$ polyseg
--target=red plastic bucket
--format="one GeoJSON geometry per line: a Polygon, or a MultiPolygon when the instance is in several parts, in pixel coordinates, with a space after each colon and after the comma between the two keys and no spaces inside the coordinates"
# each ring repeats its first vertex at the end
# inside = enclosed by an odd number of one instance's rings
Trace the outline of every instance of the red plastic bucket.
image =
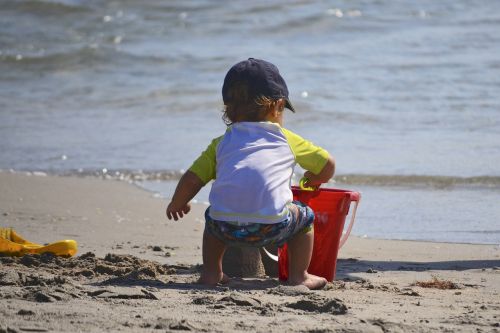
{"type": "MultiPolygon", "coordinates": [[[[355,217],[356,210],[361,196],[359,192],[337,189],[321,188],[315,191],[305,190],[295,187],[291,187],[294,195],[294,200],[298,200],[306,204],[311,207],[315,214],[314,225],[314,243],[311,261],[308,270],[309,273],[326,278],[328,281],[332,281],[335,277],[336,266],[338,251],[346,241],[350,233],[355,217]],[[345,220],[348,214],[352,202],[355,203],[350,222],[345,234],[342,236],[344,228],[345,220]]],[[[279,280],[288,280],[288,265],[287,244],[278,250],[279,280]]]]}

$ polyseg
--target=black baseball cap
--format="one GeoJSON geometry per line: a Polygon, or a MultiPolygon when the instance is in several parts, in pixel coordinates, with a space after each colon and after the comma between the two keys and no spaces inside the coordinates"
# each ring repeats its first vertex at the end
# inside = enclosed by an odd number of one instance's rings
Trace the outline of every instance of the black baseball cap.
{"type": "Polygon", "coordinates": [[[231,102],[229,94],[230,88],[237,83],[243,83],[247,85],[249,97],[253,99],[262,96],[274,99],[285,98],[285,107],[289,109],[293,112],[295,111],[288,97],[289,94],[287,86],[277,67],[271,63],[260,59],[249,58],[236,64],[230,69],[226,75],[222,89],[222,94],[224,103],[231,102]]]}

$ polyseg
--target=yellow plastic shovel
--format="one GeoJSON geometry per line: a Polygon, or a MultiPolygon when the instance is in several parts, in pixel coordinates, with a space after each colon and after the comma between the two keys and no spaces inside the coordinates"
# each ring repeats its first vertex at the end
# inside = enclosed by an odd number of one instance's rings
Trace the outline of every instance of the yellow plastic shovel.
{"type": "Polygon", "coordinates": [[[77,251],[77,242],[73,240],[62,240],[46,245],[42,245],[30,242],[24,239],[11,228],[0,228],[0,253],[1,253],[13,256],[22,256],[26,254],[41,254],[47,252],[53,253],[54,255],[68,257],[75,255],[77,251]]]}

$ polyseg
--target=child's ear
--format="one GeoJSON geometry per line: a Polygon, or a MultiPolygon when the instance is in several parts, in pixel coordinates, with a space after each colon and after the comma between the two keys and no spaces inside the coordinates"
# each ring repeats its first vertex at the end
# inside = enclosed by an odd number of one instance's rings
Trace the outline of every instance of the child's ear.
{"type": "Polygon", "coordinates": [[[277,103],[276,107],[280,113],[281,112],[284,111],[285,105],[285,100],[282,98],[281,98],[277,101],[276,105],[277,103]]]}
{"type": "Polygon", "coordinates": [[[272,111],[272,113],[274,117],[278,117],[280,113],[284,110],[284,101],[283,104],[281,99],[279,100],[278,100],[274,103],[274,107],[272,111]]]}
{"type": "Polygon", "coordinates": [[[266,118],[264,119],[274,122],[277,118],[279,114],[279,112],[278,108],[276,104],[272,105],[270,105],[270,107],[267,112],[266,114],[266,118]]]}

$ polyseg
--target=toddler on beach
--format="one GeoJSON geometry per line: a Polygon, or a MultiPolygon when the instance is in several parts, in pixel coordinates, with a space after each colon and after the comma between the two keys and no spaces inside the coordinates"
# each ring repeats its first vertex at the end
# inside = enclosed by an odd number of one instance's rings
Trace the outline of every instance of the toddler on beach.
{"type": "Polygon", "coordinates": [[[288,89],[276,66],[264,60],[250,58],[233,66],[226,75],[222,90],[224,105],[223,119],[228,126],[225,134],[212,140],[208,147],[181,178],[166,212],[168,219],[178,220],[190,211],[190,201],[206,183],[214,179],[209,197],[210,205],[205,213],[206,221],[202,245],[203,267],[199,283],[210,285],[227,282],[229,278],[222,271],[222,259],[227,246],[246,246],[261,247],[272,244],[280,247],[288,243],[289,270],[288,285],[304,285],[311,289],[323,288],[327,279],[307,273],[313,247],[313,226],[314,214],[309,207],[298,201],[292,201],[291,179],[296,162],[307,171],[303,174],[307,179],[305,186],[316,187],[328,181],[334,174],[335,162],[328,152],[283,127],[284,108],[295,111],[288,98],[288,89]]]}

